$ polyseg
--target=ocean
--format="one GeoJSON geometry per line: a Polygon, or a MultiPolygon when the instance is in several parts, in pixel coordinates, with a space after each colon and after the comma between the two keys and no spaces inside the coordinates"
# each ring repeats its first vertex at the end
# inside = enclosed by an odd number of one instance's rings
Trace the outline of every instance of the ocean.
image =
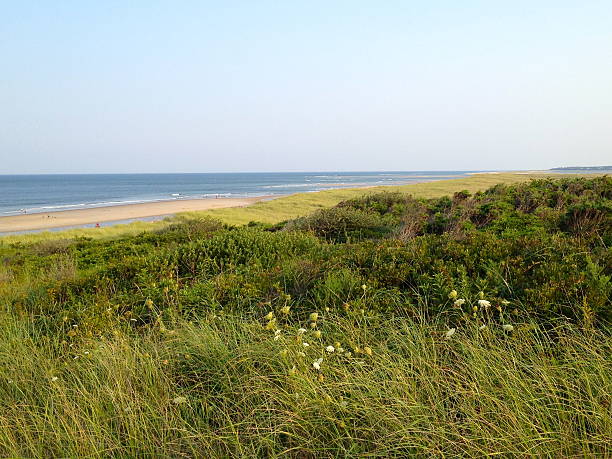
{"type": "Polygon", "coordinates": [[[134,174],[0,175],[0,216],[17,215],[23,213],[37,213],[169,200],[221,197],[279,196],[301,192],[312,192],[336,188],[388,185],[397,185],[461,177],[477,171],[413,171],[409,172],[342,172],[282,173],[196,173],[174,174],[134,174]]]}

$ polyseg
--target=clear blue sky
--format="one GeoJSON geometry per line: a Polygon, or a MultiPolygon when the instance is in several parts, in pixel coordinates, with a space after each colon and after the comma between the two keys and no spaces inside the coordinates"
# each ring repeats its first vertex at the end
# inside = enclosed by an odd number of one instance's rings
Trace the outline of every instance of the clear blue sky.
{"type": "Polygon", "coordinates": [[[561,165],[599,165],[612,163],[612,1],[575,0],[484,1],[291,1],[56,1],[0,0],[0,173],[155,172],[508,169],[546,168],[561,165]]]}

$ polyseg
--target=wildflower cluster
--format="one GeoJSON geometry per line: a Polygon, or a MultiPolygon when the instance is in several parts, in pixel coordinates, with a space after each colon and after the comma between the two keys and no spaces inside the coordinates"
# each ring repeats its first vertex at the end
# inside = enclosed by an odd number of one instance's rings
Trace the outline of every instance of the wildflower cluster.
{"type": "MultiPolygon", "coordinates": [[[[506,332],[511,332],[515,329],[513,325],[505,323],[502,306],[508,306],[510,302],[504,299],[497,302],[495,307],[490,300],[485,299],[485,295],[482,290],[477,294],[478,299],[470,305],[468,312],[463,309],[466,304],[471,304],[464,298],[460,298],[457,290],[454,289],[449,292],[448,297],[453,303],[453,307],[462,313],[461,318],[465,321],[470,319],[475,320],[480,331],[485,330],[496,321],[498,327],[501,322],[501,329],[506,332]],[[493,316],[493,311],[497,313],[497,317],[493,316]]],[[[446,339],[450,339],[457,331],[457,327],[451,327],[444,335],[446,339]]]]}

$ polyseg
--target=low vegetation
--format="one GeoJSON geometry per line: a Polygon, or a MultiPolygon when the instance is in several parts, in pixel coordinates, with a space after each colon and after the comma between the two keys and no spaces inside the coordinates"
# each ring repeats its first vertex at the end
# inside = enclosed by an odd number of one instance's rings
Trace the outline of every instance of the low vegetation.
{"type": "Polygon", "coordinates": [[[338,457],[430,455],[605,456],[612,454],[612,345],[610,324],[612,320],[612,178],[539,179],[526,183],[494,186],[484,191],[455,190],[453,194],[419,197],[396,190],[349,196],[337,205],[291,219],[234,226],[210,217],[183,218],[152,231],[106,240],[79,238],[9,241],[0,246],[0,319],[4,327],[0,340],[0,456],[338,457]]]}

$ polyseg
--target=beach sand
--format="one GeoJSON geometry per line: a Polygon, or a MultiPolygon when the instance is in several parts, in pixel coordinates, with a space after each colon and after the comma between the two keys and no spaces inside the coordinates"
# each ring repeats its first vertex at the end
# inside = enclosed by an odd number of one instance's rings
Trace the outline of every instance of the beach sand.
{"type": "Polygon", "coordinates": [[[221,208],[246,206],[270,197],[253,197],[247,198],[192,199],[154,202],[83,209],[0,217],[0,233],[9,232],[48,229],[142,218],[173,214],[181,212],[206,210],[221,208]]]}

